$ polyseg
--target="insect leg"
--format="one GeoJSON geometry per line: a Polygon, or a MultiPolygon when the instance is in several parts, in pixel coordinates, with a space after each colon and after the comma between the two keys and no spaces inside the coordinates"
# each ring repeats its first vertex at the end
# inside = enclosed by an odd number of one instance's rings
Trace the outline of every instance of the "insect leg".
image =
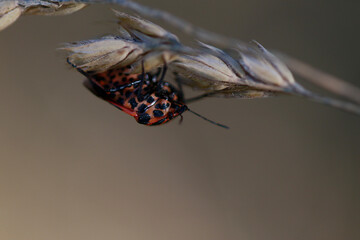
{"type": "Polygon", "coordinates": [[[140,86],[139,86],[137,95],[138,101],[141,97],[142,92],[145,79],[144,61],[142,59],[141,63],[141,67],[142,69],[140,86]]]}
{"type": "Polygon", "coordinates": [[[168,68],[166,63],[164,60],[164,63],[161,74],[160,78],[157,84],[157,91],[159,91],[163,88],[162,87],[164,80],[167,70],[167,68],[168,68]]]}
{"type": "Polygon", "coordinates": [[[183,117],[181,113],[180,116],[179,124],[180,126],[183,122],[183,117]]]}

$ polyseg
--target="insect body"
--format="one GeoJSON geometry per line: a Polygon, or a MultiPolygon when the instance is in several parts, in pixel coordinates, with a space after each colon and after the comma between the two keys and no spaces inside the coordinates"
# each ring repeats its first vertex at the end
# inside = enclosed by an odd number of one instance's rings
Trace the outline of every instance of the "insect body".
{"type": "Polygon", "coordinates": [[[158,83],[159,73],[155,74],[148,73],[140,74],[129,74],[129,69],[125,68],[115,69],[92,75],[86,74],[91,83],[84,85],[91,91],[101,98],[135,118],[138,123],[148,125],[157,125],[165,123],[173,119],[189,109],[186,105],[182,103],[182,94],[177,91],[170,83],[162,81],[158,83]]]}
{"type": "Polygon", "coordinates": [[[144,68],[141,74],[131,74],[131,67],[112,69],[99,73],[86,72],[79,68],[68,59],[68,63],[78,70],[81,73],[86,76],[88,80],[83,84],[94,94],[135,118],[138,123],[150,126],[163,124],[175,118],[184,112],[188,111],[205,120],[215,125],[228,129],[228,127],[210,120],[199,114],[189,109],[183,102],[183,96],[182,91],[178,91],[174,86],[164,80],[166,69],[166,65],[155,74],[144,72],[144,68]]]}

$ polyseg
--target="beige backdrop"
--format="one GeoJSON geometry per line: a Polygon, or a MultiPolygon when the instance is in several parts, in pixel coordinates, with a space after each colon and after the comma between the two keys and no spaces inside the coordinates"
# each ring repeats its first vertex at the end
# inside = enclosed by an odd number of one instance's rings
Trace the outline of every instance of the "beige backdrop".
{"type": "MultiPolygon", "coordinates": [[[[300,99],[287,97],[264,100],[208,99],[191,105],[192,109],[210,118],[231,126],[231,130],[227,131],[211,125],[189,113],[185,113],[182,126],[176,120],[164,126],[154,127],[141,126],[130,117],[92,95],[82,85],[83,77],[66,65],[63,53],[54,50],[63,42],[87,39],[114,32],[117,27],[109,6],[88,7],[75,15],[64,17],[23,17],[14,25],[0,33],[0,240],[216,240],[224,239],[263,240],[319,240],[360,239],[360,118],[300,99]]],[[[169,11],[203,27],[247,41],[255,39],[268,48],[281,50],[360,86],[360,30],[359,1],[317,0],[224,0],[220,1],[198,0],[167,1],[151,0],[147,4],[169,11]]]]}

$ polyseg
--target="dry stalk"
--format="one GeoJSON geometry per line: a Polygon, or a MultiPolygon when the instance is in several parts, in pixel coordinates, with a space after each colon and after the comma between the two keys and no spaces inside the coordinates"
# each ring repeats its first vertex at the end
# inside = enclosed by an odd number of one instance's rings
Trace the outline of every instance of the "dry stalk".
{"type": "MultiPolygon", "coordinates": [[[[203,29],[195,26],[190,23],[161,10],[153,9],[128,0],[18,0],[12,1],[6,0],[0,3],[0,30],[11,24],[22,14],[52,15],[67,14],[80,10],[87,4],[105,3],[118,5],[136,12],[144,16],[162,20],[183,32],[203,41],[217,46],[221,48],[231,48],[237,50],[238,56],[231,55],[216,47],[204,44],[193,51],[197,55],[187,54],[189,48],[181,45],[176,37],[154,24],[146,25],[146,20],[138,21],[134,18],[125,15],[121,21],[125,30],[130,27],[129,33],[135,34],[139,32],[143,36],[136,36],[143,41],[142,46],[136,46],[140,53],[130,61],[124,61],[132,64],[141,61],[148,63],[147,71],[159,66],[164,62],[171,64],[174,71],[180,75],[180,79],[186,79],[182,82],[203,89],[209,92],[213,91],[217,95],[253,98],[254,97],[264,97],[280,93],[298,95],[360,115],[360,106],[351,103],[318,96],[306,90],[296,83],[291,73],[285,64],[257,43],[253,46],[244,43],[236,39],[229,38],[203,29]],[[154,38],[159,41],[153,42],[154,38]]],[[[291,70],[317,85],[331,92],[346,98],[360,105],[360,90],[342,80],[320,71],[295,59],[280,55],[283,60],[291,70]]],[[[107,39],[88,41],[67,48],[74,53],[70,57],[86,70],[103,70],[107,68],[118,66],[119,58],[123,57],[126,51],[115,51],[115,45],[105,47],[106,50],[113,49],[102,55],[83,54],[78,49],[85,48],[90,49],[100,42],[110,41],[107,39]],[[90,63],[95,69],[88,68],[90,63]],[[113,56],[110,62],[108,56],[113,56]]],[[[134,40],[122,35],[120,39],[129,41],[134,40]]]]}

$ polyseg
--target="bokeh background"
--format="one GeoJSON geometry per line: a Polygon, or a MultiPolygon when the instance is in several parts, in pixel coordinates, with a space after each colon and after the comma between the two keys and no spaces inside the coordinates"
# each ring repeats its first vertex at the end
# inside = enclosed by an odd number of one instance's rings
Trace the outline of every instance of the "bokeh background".
{"type": "MultiPolygon", "coordinates": [[[[208,240],[231,239],[256,240],[317,240],[360,239],[360,118],[340,111],[300,99],[288,97],[260,100],[219,99],[213,98],[192,104],[192,109],[210,118],[231,126],[229,131],[214,126],[186,112],[181,126],[177,120],[163,126],[147,127],[139,125],[130,117],[95,97],[82,86],[83,77],[65,64],[65,54],[55,50],[64,42],[88,39],[115,32],[116,28],[115,20],[109,6],[92,6],[71,16],[63,17],[23,17],[15,24],[0,33],[0,239],[7,240],[96,240],[100,239],[113,240],[208,240]]],[[[317,0],[221,0],[185,0],[179,1],[143,0],[142,3],[171,12],[205,28],[246,41],[255,39],[268,48],[280,50],[360,86],[360,30],[359,1],[317,0]]]]}

